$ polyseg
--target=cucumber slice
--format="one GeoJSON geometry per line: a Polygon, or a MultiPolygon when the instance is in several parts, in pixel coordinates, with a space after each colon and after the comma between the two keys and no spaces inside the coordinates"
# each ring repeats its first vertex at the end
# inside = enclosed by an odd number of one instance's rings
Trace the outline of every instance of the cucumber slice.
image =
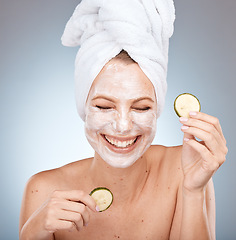
{"type": "Polygon", "coordinates": [[[107,210],[111,205],[113,201],[113,196],[112,192],[108,189],[104,187],[98,187],[91,191],[91,193],[89,195],[95,200],[96,204],[99,208],[100,212],[107,210]]]}
{"type": "Polygon", "coordinates": [[[201,109],[200,101],[199,101],[197,97],[189,93],[184,93],[177,96],[174,102],[174,109],[176,113],[179,117],[184,117],[188,118],[189,116],[189,112],[192,111],[200,111],[201,109]]]}

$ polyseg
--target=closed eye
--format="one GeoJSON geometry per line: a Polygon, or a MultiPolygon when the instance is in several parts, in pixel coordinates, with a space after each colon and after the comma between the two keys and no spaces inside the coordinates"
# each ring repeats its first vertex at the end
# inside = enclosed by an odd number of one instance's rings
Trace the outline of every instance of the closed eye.
{"type": "Polygon", "coordinates": [[[142,108],[133,108],[134,110],[141,111],[149,111],[147,110],[151,109],[151,107],[146,107],[142,108]]]}
{"type": "Polygon", "coordinates": [[[113,107],[104,106],[96,105],[96,107],[102,110],[107,110],[112,108],[113,107]]]}

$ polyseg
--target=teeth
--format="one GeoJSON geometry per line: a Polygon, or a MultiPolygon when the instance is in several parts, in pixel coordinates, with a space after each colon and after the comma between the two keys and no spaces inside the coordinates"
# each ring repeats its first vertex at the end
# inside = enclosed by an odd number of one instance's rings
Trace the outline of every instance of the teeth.
{"type": "Polygon", "coordinates": [[[110,137],[105,136],[106,140],[110,143],[116,147],[123,148],[127,147],[133,144],[137,138],[137,137],[131,140],[124,141],[120,141],[115,139],[108,138],[110,137]]]}

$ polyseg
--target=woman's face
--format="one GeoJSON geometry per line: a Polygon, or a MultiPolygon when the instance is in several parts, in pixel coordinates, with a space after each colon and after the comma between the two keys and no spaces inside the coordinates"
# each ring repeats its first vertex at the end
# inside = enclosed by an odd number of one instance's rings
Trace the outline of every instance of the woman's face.
{"type": "Polygon", "coordinates": [[[88,97],[86,105],[86,109],[85,130],[88,141],[100,157],[111,166],[119,168],[125,168],[131,166],[135,161],[139,159],[151,144],[154,138],[156,130],[157,110],[157,106],[155,92],[153,85],[140,68],[138,64],[134,63],[125,65],[121,60],[113,59],[105,65],[92,84],[88,97]]]}

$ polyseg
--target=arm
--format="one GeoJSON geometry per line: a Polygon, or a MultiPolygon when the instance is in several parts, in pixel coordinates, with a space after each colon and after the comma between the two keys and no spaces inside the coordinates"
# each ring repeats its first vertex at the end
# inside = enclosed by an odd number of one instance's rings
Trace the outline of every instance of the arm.
{"type": "Polygon", "coordinates": [[[225,156],[227,152],[226,142],[223,135],[221,128],[217,119],[204,113],[198,113],[187,119],[179,119],[185,126],[182,130],[184,133],[184,142],[182,152],[182,163],[183,177],[178,192],[177,203],[171,231],[170,239],[179,239],[184,240],[199,239],[199,235],[203,239],[215,239],[215,202],[214,189],[212,179],[213,175],[225,160],[225,156]],[[204,140],[200,142],[195,139],[195,137],[204,140]]]}
{"type": "Polygon", "coordinates": [[[210,199],[214,199],[214,193],[212,179],[207,185],[206,190],[194,193],[190,192],[185,189],[182,190],[182,219],[180,233],[180,240],[189,239],[198,239],[200,235],[202,240],[207,239],[215,240],[215,203],[210,199]]]}
{"type": "Polygon", "coordinates": [[[80,190],[62,191],[55,191],[56,187],[50,179],[47,173],[40,173],[31,178],[28,182],[26,186],[22,202],[20,217],[20,227],[19,225],[20,233],[20,240],[54,240],[54,233],[59,230],[67,230],[72,231],[76,230],[80,231],[83,226],[87,225],[89,221],[89,207],[92,211],[96,211],[95,201],[87,194],[80,190]]]}
{"type": "Polygon", "coordinates": [[[207,185],[205,192],[194,195],[187,193],[183,194],[183,187],[181,183],[178,190],[178,191],[176,208],[172,224],[170,236],[170,240],[185,239],[184,236],[187,236],[192,233],[194,240],[194,235],[198,240],[200,235],[201,237],[204,230],[206,235],[210,238],[209,239],[215,240],[215,199],[214,188],[212,178],[207,185]],[[181,231],[182,237],[179,236],[181,231]]]}

